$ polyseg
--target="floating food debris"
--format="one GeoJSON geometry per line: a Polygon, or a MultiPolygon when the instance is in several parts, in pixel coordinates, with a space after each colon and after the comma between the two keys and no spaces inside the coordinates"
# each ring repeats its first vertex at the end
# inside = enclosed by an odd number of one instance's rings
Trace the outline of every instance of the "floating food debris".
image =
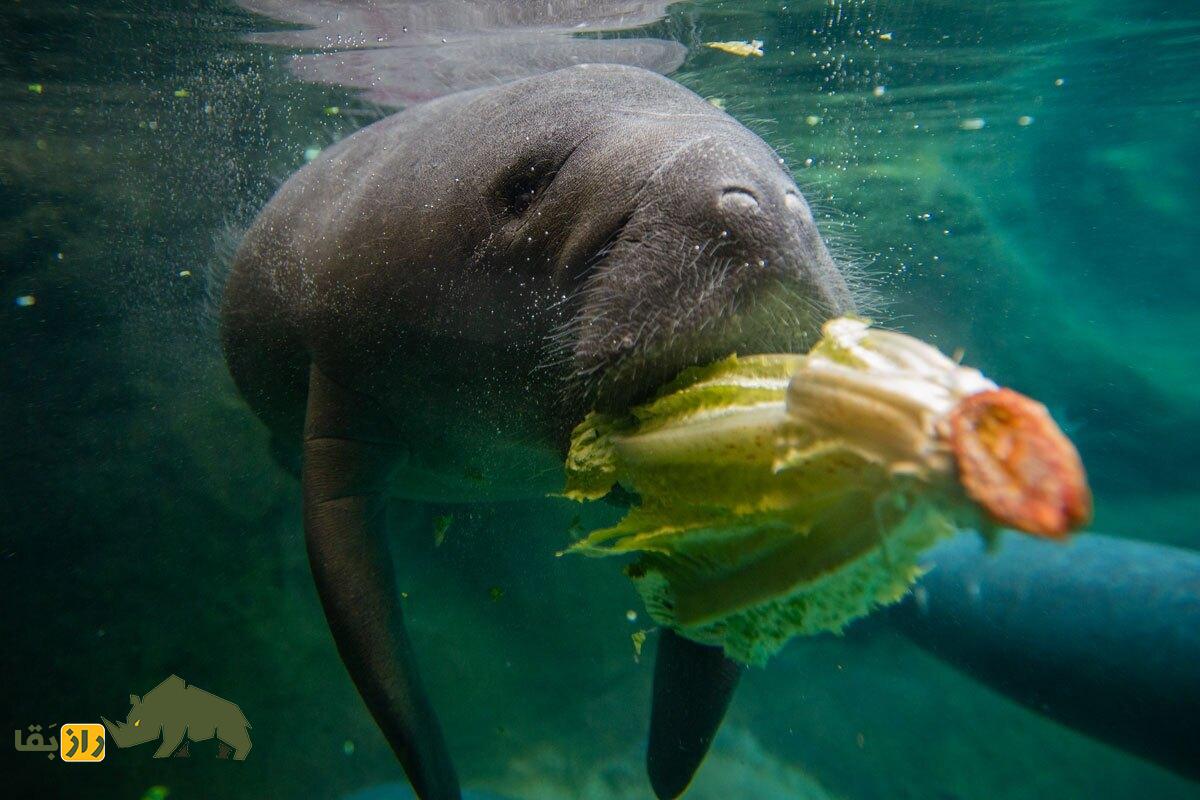
{"type": "Polygon", "coordinates": [[[814,115],[807,115],[805,119],[806,124],[810,126],[815,126],[821,122],[821,117],[814,115]]]}
{"type": "Polygon", "coordinates": [[[183,88],[179,88],[181,89],[176,89],[173,93],[174,96],[178,98],[185,98],[191,95],[188,89],[183,88]]]}
{"type": "Polygon", "coordinates": [[[633,647],[635,663],[640,663],[640,658],[647,635],[647,631],[643,630],[639,630],[631,634],[631,639],[633,647]]]}
{"type": "Polygon", "coordinates": [[[984,119],[980,118],[968,118],[959,121],[959,128],[966,131],[975,131],[984,128],[986,123],[984,119]]]}
{"type": "Polygon", "coordinates": [[[447,531],[454,520],[454,516],[451,514],[434,517],[434,541],[435,547],[440,546],[444,542],[447,531]]]}
{"type": "Polygon", "coordinates": [[[494,602],[498,601],[504,596],[504,592],[502,588],[498,586],[494,586],[489,589],[489,595],[492,601],[494,602]]]}
{"type": "Polygon", "coordinates": [[[169,788],[164,785],[155,785],[148,788],[143,794],[141,800],[165,800],[171,793],[169,788]]]}
{"type": "Polygon", "coordinates": [[[35,94],[42,94],[44,90],[43,84],[39,83],[30,83],[27,87],[28,91],[35,94]]]}
{"type": "Polygon", "coordinates": [[[30,307],[36,304],[36,297],[30,293],[25,295],[22,295],[15,298],[15,305],[22,308],[30,307]]]}
{"type": "Polygon", "coordinates": [[[1017,118],[1017,124],[1023,127],[1031,125],[1035,121],[1034,117],[1027,115],[1022,115],[1017,118]]]}
{"type": "Polygon", "coordinates": [[[717,97],[711,97],[707,98],[708,102],[714,107],[721,110],[726,110],[726,102],[723,98],[717,97]]]}
{"type": "Polygon", "coordinates": [[[356,752],[356,745],[352,740],[347,739],[343,742],[342,749],[343,755],[350,756],[356,752]]]}
{"type": "Polygon", "coordinates": [[[863,320],[842,317],[825,324],[822,338],[808,355],[779,354],[739,357],[684,371],[652,400],[621,415],[590,414],[573,432],[564,495],[579,500],[600,499],[616,486],[642,500],[614,526],[594,531],[567,551],[593,556],[637,554],[638,560],[626,568],[653,619],[698,642],[723,647],[729,658],[760,665],[794,636],[841,630],[847,623],[903,596],[923,571],[917,561],[925,550],[964,527],[993,539],[1000,525],[1059,540],[1090,520],[1091,498],[1079,455],[1040,404],[993,382],[910,336],[874,329],[863,320]]]}
{"type": "Polygon", "coordinates": [[[178,271],[178,276],[182,278],[190,278],[192,275],[192,271],[188,269],[183,269],[178,271]]]}
{"type": "Polygon", "coordinates": [[[759,57],[763,57],[763,41],[755,39],[749,42],[743,41],[706,42],[704,46],[734,55],[742,57],[752,56],[759,57]]]}
{"type": "Polygon", "coordinates": [[[886,92],[886,87],[881,85],[874,87],[872,94],[876,97],[883,97],[886,92]]]}
{"type": "Polygon", "coordinates": [[[886,32],[878,34],[878,38],[883,41],[892,41],[893,37],[893,32],[886,32]]]}
{"type": "Polygon", "coordinates": [[[636,622],[638,615],[636,611],[631,609],[626,612],[625,618],[626,616],[627,621],[631,623],[636,622]]]}
{"type": "Polygon", "coordinates": [[[321,148],[316,146],[311,146],[306,148],[303,155],[307,163],[316,159],[319,155],[321,151],[321,148]]]}
{"type": "Polygon", "coordinates": [[[335,116],[340,114],[341,110],[339,106],[329,106],[324,108],[324,114],[327,116],[335,116]]]}

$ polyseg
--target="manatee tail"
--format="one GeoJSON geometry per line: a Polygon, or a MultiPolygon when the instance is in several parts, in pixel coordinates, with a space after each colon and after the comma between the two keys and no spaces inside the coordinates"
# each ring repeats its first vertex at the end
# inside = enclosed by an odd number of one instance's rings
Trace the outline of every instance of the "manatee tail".
{"type": "Polygon", "coordinates": [[[339,387],[315,366],[311,367],[302,466],[305,532],[311,568],[336,646],[361,696],[399,759],[420,800],[461,800],[457,778],[437,719],[418,674],[416,658],[402,619],[384,524],[384,487],[399,450],[385,416],[367,399],[339,387]]]}
{"type": "Polygon", "coordinates": [[[659,639],[656,659],[647,761],[647,773],[658,800],[673,800],[685,791],[705,756],[722,721],[742,673],[742,667],[725,657],[722,649],[691,642],[669,629],[663,629],[659,639]]]}

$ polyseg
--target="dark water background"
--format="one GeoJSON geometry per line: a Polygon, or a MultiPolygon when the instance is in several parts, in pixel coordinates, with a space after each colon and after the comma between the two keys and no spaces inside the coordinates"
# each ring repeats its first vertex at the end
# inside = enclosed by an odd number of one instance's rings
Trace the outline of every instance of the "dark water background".
{"type": "MultiPolygon", "coordinates": [[[[346,677],[329,640],[303,556],[297,485],[269,459],[265,432],[238,400],[218,354],[207,276],[221,249],[311,148],[325,146],[380,113],[348,89],[299,83],[284,66],[289,52],[244,38],[282,25],[220,2],[24,2],[6,2],[0,12],[0,570],[4,720],[9,727],[125,716],[128,693],[143,693],[172,672],[240,704],[253,725],[254,751],[245,763],[149,758],[152,747],[115,752],[98,767],[72,766],[2,747],[13,796],[139,798],[152,785],[168,786],[172,797],[333,797],[401,776],[346,677]]],[[[1096,531],[1196,548],[1200,490],[1193,454],[1200,438],[1200,8],[1181,1],[983,2],[680,3],[638,34],[676,40],[691,48],[675,78],[726,107],[782,151],[823,216],[838,252],[873,278],[885,322],[954,350],[998,380],[1044,400],[1080,446],[1097,495],[1096,531]],[[740,59],[696,46],[705,40],[765,39],[764,59],[740,59]]],[[[526,799],[648,797],[639,766],[648,709],[650,658],[634,661],[626,612],[641,606],[612,564],[553,558],[579,508],[552,500],[456,509],[397,506],[393,513],[408,615],[465,781],[526,799]],[[443,546],[433,546],[433,517],[456,515],[443,546]]],[[[766,669],[750,673],[692,797],[1001,798],[1048,797],[1197,797],[1198,786],[1048,722],[955,674],[871,620],[836,636],[794,643],[766,669]]]]}

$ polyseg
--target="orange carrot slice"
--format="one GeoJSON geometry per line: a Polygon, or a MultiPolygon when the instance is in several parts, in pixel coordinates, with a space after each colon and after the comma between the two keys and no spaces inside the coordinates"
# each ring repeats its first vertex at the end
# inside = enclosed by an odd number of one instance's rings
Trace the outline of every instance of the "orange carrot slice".
{"type": "Polygon", "coordinates": [[[1092,500],[1080,456],[1043,405],[1013,390],[1003,388],[976,393],[959,402],[948,416],[950,444],[955,456],[960,481],[967,494],[998,524],[1050,539],[1062,539],[1091,520],[1092,500]]]}

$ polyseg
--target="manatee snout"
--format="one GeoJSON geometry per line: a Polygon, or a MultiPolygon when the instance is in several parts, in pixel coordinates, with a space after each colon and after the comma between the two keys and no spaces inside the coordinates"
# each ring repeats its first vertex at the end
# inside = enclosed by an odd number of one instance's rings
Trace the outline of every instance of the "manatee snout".
{"type": "Polygon", "coordinates": [[[653,173],[615,240],[588,279],[577,321],[575,352],[576,376],[595,405],[610,412],[641,400],[684,368],[731,354],[804,350],[815,338],[823,321],[854,308],[850,292],[820,235],[809,205],[773,152],[744,129],[730,127],[681,146],[653,173]]]}
{"type": "Polygon", "coordinates": [[[711,135],[682,150],[669,169],[659,174],[654,194],[668,199],[672,206],[663,210],[681,231],[689,231],[710,258],[726,265],[734,282],[730,289],[750,293],[773,282],[782,282],[803,295],[806,303],[830,315],[847,310],[852,303],[842,274],[836,267],[821,237],[809,205],[778,157],[759,140],[746,141],[745,129],[738,127],[725,136],[711,135]]]}

